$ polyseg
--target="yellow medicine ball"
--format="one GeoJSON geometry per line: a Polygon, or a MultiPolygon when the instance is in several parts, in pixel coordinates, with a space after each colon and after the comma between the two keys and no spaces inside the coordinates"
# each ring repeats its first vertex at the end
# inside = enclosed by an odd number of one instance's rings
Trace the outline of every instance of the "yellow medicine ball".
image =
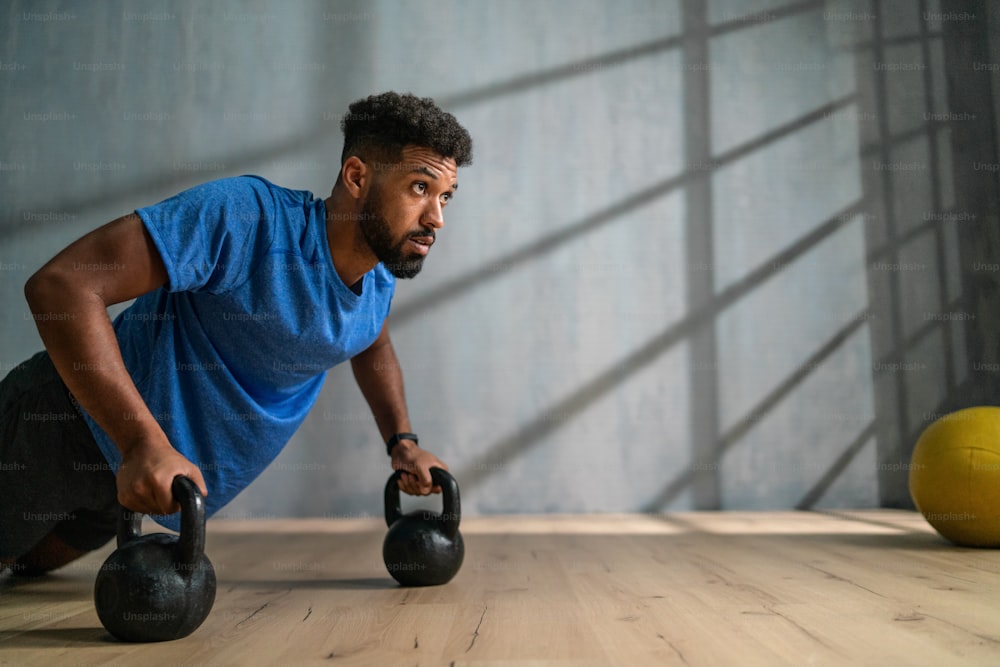
{"type": "Polygon", "coordinates": [[[920,436],[914,448],[909,475],[909,490],[916,507],[942,536],[958,545],[977,547],[1000,547],[1000,407],[973,407],[945,415],[929,425],[920,436]]]}

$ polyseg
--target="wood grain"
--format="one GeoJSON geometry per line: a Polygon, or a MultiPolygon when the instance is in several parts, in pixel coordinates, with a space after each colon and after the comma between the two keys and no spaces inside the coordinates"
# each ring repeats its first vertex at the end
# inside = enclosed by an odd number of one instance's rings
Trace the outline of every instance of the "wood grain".
{"type": "Polygon", "coordinates": [[[891,510],[845,512],[746,512],[465,518],[466,557],[461,572],[445,587],[402,589],[386,574],[380,552],[384,526],[375,519],[209,521],[208,553],[218,571],[219,589],[213,614],[193,636],[175,642],[143,645],[118,644],[101,627],[92,606],[92,581],[110,546],[44,579],[0,584],[0,665],[429,665],[845,665],[1000,664],[1000,551],[953,547],[937,536],[917,513],[891,510]]]}

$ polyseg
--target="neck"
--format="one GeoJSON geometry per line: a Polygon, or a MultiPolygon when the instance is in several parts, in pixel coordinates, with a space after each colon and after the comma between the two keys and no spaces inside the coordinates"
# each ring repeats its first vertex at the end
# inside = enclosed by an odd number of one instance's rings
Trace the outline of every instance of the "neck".
{"type": "Polygon", "coordinates": [[[360,208],[356,201],[348,197],[340,197],[336,191],[324,201],[326,210],[326,225],[328,241],[334,268],[345,285],[352,286],[374,267],[378,261],[368,246],[359,227],[360,208]]]}

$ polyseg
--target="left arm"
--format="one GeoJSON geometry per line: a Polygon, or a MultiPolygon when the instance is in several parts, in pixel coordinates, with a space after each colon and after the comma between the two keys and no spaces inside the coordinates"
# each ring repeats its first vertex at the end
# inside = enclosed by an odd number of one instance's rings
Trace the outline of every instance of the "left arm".
{"type": "MultiPolygon", "coordinates": [[[[412,431],[406,407],[402,373],[389,337],[387,324],[383,324],[380,334],[371,346],[351,359],[351,364],[355,379],[373,414],[383,442],[396,433],[412,431]]],[[[440,487],[432,487],[430,468],[439,467],[447,470],[447,466],[431,453],[418,447],[414,441],[402,440],[392,449],[392,469],[405,471],[400,480],[400,489],[412,495],[426,495],[431,492],[440,493],[440,487]]]]}

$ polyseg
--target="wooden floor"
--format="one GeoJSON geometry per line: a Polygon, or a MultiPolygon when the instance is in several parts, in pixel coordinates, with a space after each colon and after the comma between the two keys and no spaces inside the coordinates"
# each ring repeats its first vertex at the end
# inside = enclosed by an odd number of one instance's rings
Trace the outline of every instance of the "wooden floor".
{"type": "Polygon", "coordinates": [[[379,552],[384,529],[376,519],[208,522],[208,552],[218,571],[219,590],[213,612],[202,627],[185,640],[132,646],[111,640],[100,625],[92,604],[93,577],[110,547],[46,579],[0,584],[0,665],[357,665],[1000,665],[1000,551],[964,549],[945,544],[916,513],[883,510],[862,512],[680,513],[658,516],[611,515],[465,518],[466,560],[458,576],[445,587],[402,589],[386,574],[379,552]]]}

